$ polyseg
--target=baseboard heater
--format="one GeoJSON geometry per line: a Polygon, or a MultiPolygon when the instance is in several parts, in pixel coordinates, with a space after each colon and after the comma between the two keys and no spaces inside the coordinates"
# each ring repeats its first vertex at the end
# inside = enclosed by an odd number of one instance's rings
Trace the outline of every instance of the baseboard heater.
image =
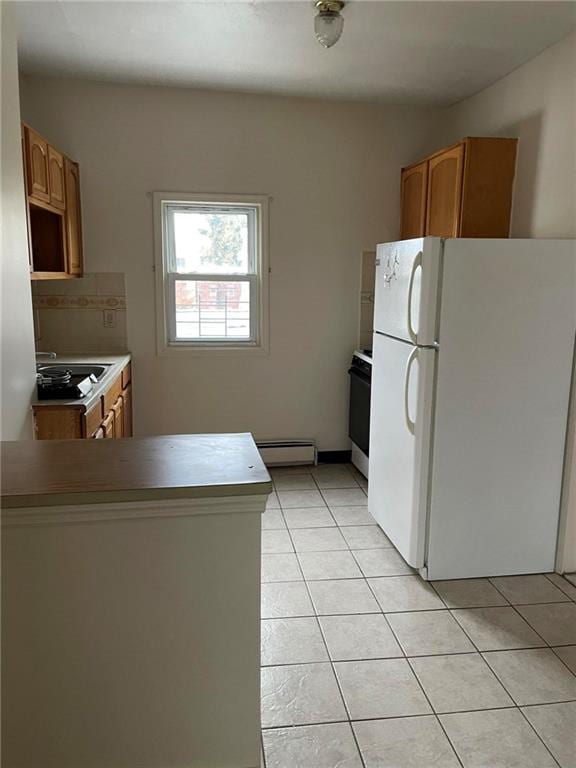
{"type": "Polygon", "coordinates": [[[256,443],[264,463],[268,466],[297,465],[317,464],[317,453],[316,446],[313,440],[297,439],[299,440],[263,440],[256,443]]]}

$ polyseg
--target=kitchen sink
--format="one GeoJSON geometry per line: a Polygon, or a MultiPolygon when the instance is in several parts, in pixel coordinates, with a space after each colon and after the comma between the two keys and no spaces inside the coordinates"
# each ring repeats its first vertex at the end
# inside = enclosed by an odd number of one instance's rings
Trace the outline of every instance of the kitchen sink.
{"type": "Polygon", "coordinates": [[[60,371],[69,371],[73,375],[94,376],[98,381],[106,374],[109,369],[111,364],[76,364],[63,362],[58,364],[48,364],[38,363],[36,366],[37,373],[42,374],[48,378],[53,372],[60,371]]]}

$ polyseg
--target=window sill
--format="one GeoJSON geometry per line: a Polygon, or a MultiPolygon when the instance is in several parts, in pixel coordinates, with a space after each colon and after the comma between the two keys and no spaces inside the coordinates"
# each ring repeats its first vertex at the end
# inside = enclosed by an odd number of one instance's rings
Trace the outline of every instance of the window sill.
{"type": "Polygon", "coordinates": [[[250,356],[263,357],[269,355],[269,350],[267,345],[223,345],[219,344],[211,345],[197,345],[176,344],[172,345],[164,345],[157,349],[157,356],[178,358],[187,357],[201,357],[208,356],[213,357],[238,355],[239,356],[250,356]]]}

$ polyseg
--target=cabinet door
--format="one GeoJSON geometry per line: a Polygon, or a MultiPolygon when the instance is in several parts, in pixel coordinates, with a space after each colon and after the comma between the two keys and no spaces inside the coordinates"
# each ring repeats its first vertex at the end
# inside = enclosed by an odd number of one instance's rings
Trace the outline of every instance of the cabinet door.
{"type": "Polygon", "coordinates": [[[114,412],[111,410],[106,416],[102,424],[102,428],[104,432],[104,438],[109,439],[114,438],[114,412]]]}
{"type": "Polygon", "coordinates": [[[464,151],[464,145],[460,144],[432,157],[429,161],[426,226],[426,235],[445,237],[457,237],[459,233],[464,151]]]}
{"type": "Polygon", "coordinates": [[[424,236],[426,223],[426,205],[428,170],[428,163],[425,161],[417,165],[403,170],[401,177],[401,216],[400,239],[409,239],[424,236]]]}
{"type": "Polygon", "coordinates": [[[81,214],[80,199],[79,172],[79,166],[68,158],[64,158],[65,171],[66,205],[65,221],[67,244],[67,273],[74,275],[83,275],[83,260],[81,214]]]}
{"type": "Polygon", "coordinates": [[[65,209],[65,192],[64,169],[64,157],[52,147],[48,145],[49,190],[50,192],[50,202],[53,206],[61,209],[65,209]]]}
{"type": "Polygon", "coordinates": [[[132,416],[132,402],[131,385],[128,385],[123,391],[122,395],[123,399],[123,437],[132,437],[133,433],[132,416]]]}
{"type": "Polygon", "coordinates": [[[118,439],[124,437],[123,408],[123,397],[119,396],[116,402],[113,407],[114,419],[114,437],[118,439]]]}
{"type": "Polygon", "coordinates": [[[48,146],[46,141],[38,134],[27,126],[25,130],[26,142],[26,171],[28,195],[41,201],[46,202],[50,201],[48,159],[48,146]]]}

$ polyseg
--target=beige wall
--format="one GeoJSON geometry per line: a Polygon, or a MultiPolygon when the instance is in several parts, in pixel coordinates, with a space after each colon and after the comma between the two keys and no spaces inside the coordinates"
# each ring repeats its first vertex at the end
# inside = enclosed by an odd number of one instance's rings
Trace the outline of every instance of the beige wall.
{"type": "Polygon", "coordinates": [[[21,86],[24,117],[81,164],[86,267],[91,272],[126,272],[128,343],[135,360],[135,423],[138,434],[251,430],[258,438],[313,437],[322,450],[347,449],[347,366],[359,335],[360,256],[380,241],[393,239],[398,235],[400,167],[435,146],[430,136],[435,112],[357,104],[152,87],[125,86],[25,77],[21,86]],[[190,357],[183,360],[156,356],[152,235],[152,203],[148,193],[157,191],[271,194],[270,356],[265,357],[241,356],[190,357]]]}
{"type": "Polygon", "coordinates": [[[7,3],[0,3],[1,25],[1,96],[2,100],[1,123],[1,240],[2,244],[1,263],[1,322],[2,344],[0,383],[1,408],[0,437],[4,440],[26,439],[32,437],[30,402],[35,383],[33,325],[28,260],[25,203],[21,154],[20,121],[16,37],[12,9],[7,3]]]}
{"type": "Polygon", "coordinates": [[[537,57],[485,90],[445,111],[443,118],[445,144],[467,135],[511,136],[519,138],[519,145],[511,231],[512,237],[565,238],[576,237],[576,31],[537,57]]]}

